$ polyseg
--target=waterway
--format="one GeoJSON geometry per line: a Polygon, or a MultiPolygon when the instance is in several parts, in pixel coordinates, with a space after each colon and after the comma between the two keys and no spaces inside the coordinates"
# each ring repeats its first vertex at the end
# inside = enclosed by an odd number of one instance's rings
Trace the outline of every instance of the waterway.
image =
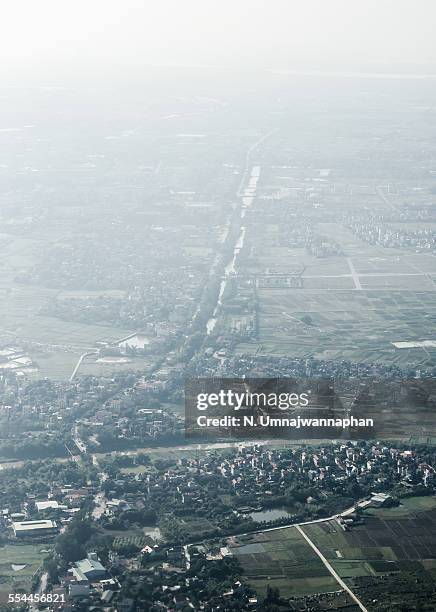
{"type": "Polygon", "coordinates": [[[228,282],[231,277],[237,273],[237,263],[239,255],[244,245],[246,232],[246,228],[243,222],[247,209],[251,207],[257,192],[257,186],[260,175],[260,166],[254,166],[251,170],[247,185],[243,190],[241,195],[242,199],[242,204],[240,210],[240,231],[234,247],[232,259],[225,268],[216,305],[212,316],[208,321],[206,325],[207,334],[209,335],[214,331],[222,304],[222,298],[228,282]]]}

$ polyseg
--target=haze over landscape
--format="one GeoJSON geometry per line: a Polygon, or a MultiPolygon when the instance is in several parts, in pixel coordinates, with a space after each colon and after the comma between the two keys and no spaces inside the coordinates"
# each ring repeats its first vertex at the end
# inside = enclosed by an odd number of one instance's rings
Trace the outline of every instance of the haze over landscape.
{"type": "Polygon", "coordinates": [[[260,68],[299,68],[303,67],[359,70],[380,66],[399,70],[434,72],[435,55],[434,26],[436,8],[431,0],[423,0],[413,3],[409,0],[368,0],[364,2],[341,0],[276,1],[257,0],[223,1],[167,0],[145,3],[139,0],[129,0],[122,9],[118,0],[96,0],[59,3],[55,0],[25,0],[19,3],[5,0],[2,13],[0,48],[3,59],[1,73],[13,82],[17,77],[58,79],[65,80],[90,72],[103,74],[112,80],[126,71],[136,79],[135,70],[151,65],[229,67],[240,67],[254,71],[260,68]]]}
{"type": "Polygon", "coordinates": [[[0,479],[0,610],[161,610],[430,611],[436,608],[436,386],[436,80],[435,5],[431,0],[304,1],[100,1],[4,1],[0,26],[0,479]],[[308,399],[274,411],[247,403],[257,391],[308,399]],[[215,392],[247,394],[237,410],[214,403],[215,392]],[[240,408],[250,427],[238,430],[240,408]]]}

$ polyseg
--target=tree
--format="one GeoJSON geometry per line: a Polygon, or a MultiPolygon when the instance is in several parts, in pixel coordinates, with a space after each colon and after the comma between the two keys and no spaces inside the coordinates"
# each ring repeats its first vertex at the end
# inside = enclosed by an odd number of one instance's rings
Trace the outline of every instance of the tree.
{"type": "Polygon", "coordinates": [[[56,551],[65,561],[70,562],[78,561],[86,556],[85,544],[89,541],[95,530],[92,525],[90,520],[77,517],[72,522],[67,531],[59,536],[56,545],[56,551]]]}
{"type": "Polygon", "coordinates": [[[278,587],[271,587],[268,583],[267,588],[267,592],[266,596],[265,603],[272,604],[278,604],[280,601],[280,591],[278,587]]]}
{"type": "Polygon", "coordinates": [[[51,557],[47,557],[44,561],[43,566],[44,570],[48,573],[49,581],[52,583],[57,583],[59,579],[59,570],[58,565],[55,560],[51,557]]]}

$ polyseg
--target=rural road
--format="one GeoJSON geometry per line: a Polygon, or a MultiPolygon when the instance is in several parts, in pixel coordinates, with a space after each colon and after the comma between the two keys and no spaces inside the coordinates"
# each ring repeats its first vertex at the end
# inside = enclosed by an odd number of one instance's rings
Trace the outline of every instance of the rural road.
{"type": "Polygon", "coordinates": [[[382,187],[380,186],[379,186],[375,188],[378,195],[386,205],[396,212],[398,212],[398,207],[393,204],[387,197],[383,191],[382,187]]]}
{"type": "MultiPolygon", "coordinates": [[[[35,595],[41,595],[45,593],[47,588],[48,580],[48,573],[44,571],[40,578],[39,583],[35,591],[34,592],[35,595]]],[[[37,612],[40,606],[36,603],[31,603],[29,607],[29,612],[37,612]]]]}
{"type": "Polygon", "coordinates": [[[351,276],[353,279],[355,285],[355,289],[358,290],[362,290],[362,288],[359,277],[356,271],[353,263],[350,258],[351,257],[347,257],[346,260],[350,270],[351,276]]]}
{"type": "Polygon", "coordinates": [[[329,562],[321,552],[318,547],[314,544],[304,531],[300,525],[295,525],[296,528],[318,556],[330,573],[344,590],[347,592],[352,599],[359,607],[363,612],[368,612],[368,610],[358,598],[340,577],[329,562]]]}
{"type": "Polygon", "coordinates": [[[273,531],[284,529],[288,529],[293,527],[310,525],[320,523],[336,520],[340,517],[348,516],[354,512],[356,505],[361,505],[363,508],[362,504],[368,505],[369,502],[365,499],[360,501],[356,501],[352,506],[341,512],[331,516],[327,517],[320,518],[302,522],[284,525],[277,526],[268,528],[262,528],[258,530],[237,534],[233,534],[227,537],[239,537],[252,535],[273,531]]]}
{"type": "MultiPolygon", "coordinates": [[[[319,557],[325,566],[341,587],[344,589],[363,612],[369,612],[369,611],[339,576],[328,561],[315,545],[304,532],[302,528],[303,526],[326,522],[350,515],[355,511],[356,505],[365,506],[369,504],[368,500],[365,499],[358,501],[350,507],[341,512],[331,516],[293,524],[268,528],[259,529],[258,531],[252,531],[239,534],[235,534],[227,537],[233,537],[237,538],[284,529],[296,528],[319,557]]],[[[206,540],[198,540],[184,544],[185,556],[189,550],[189,547],[206,540]]]]}
{"type": "Polygon", "coordinates": [[[97,351],[93,350],[95,351],[87,352],[81,355],[74,369],[72,375],[71,373],[70,381],[72,381],[76,375],[82,363],[85,358],[94,354],[97,354],[97,351]]]}

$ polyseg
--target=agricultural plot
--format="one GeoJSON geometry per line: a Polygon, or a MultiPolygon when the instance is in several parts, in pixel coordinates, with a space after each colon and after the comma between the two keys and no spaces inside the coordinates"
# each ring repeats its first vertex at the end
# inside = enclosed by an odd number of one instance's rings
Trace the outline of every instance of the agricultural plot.
{"type": "Polygon", "coordinates": [[[80,367],[80,374],[85,375],[108,376],[115,372],[126,371],[136,371],[140,370],[146,373],[147,371],[153,364],[152,358],[148,356],[102,358],[92,355],[84,359],[80,367]]]}
{"type": "Polygon", "coordinates": [[[436,496],[423,496],[421,497],[411,497],[402,499],[400,505],[395,507],[389,508],[367,509],[366,514],[372,514],[380,518],[385,517],[389,519],[397,517],[408,517],[412,516],[417,519],[421,514],[423,512],[436,510],[436,496]]]}
{"type": "Polygon", "coordinates": [[[26,342],[28,353],[36,366],[33,375],[38,377],[47,376],[58,379],[69,378],[80,355],[93,347],[97,341],[114,341],[128,335],[132,330],[101,325],[64,321],[60,319],[42,314],[46,306],[55,298],[82,297],[106,292],[75,292],[59,291],[34,284],[24,284],[18,280],[21,274],[26,273],[38,263],[38,258],[44,245],[44,241],[17,237],[10,235],[1,248],[2,262],[0,266],[0,335],[13,344],[17,340],[26,342]]]}
{"type": "MultiPolygon", "coordinates": [[[[255,204],[258,214],[250,220],[247,230],[248,255],[240,263],[240,271],[249,275],[263,275],[273,273],[288,274],[300,270],[303,286],[299,288],[273,288],[263,285],[258,290],[258,336],[250,342],[244,341],[237,345],[236,351],[261,354],[305,358],[312,356],[327,360],[342,359],[363,362],[385,362],[407,368],[432,365],[436,362],[436,350],[419,348],[407,350],[396,349],[392,343],[403,340],[429,339],[436,319],[436,307],[434,297],[436,289],[436,258],[430,253],[417,253],[405,248],[388,248],[372,245],[358,237],[340,222],[323,222],[313,224],[314,232],[341,246],[342,253],[318,258],[304,247],[304,231],[300,246],[292,246],[292,224],[289,225],[290,238],[279,224],[271,222],[273,216],[261,198],[255,204]]],[[[332,218],[340,216],[344,201],[350,207],[354,197],[357,206],[369,206],[374,210],[390,208],[373,189],[356,190],[355,196],[349,191],[335,194],[319,185],[313,188],[319,191],[325,210],[324,219],[328,219],[327,208],[332,218]]],[[[264,194],[274,192],[274,181],[280,179],[282,170],[265,168],[267,183],[260,183],[264,194]]],[[[296,192],[305,188],[297,179],[290,177],[296,192]]],[[[285,201],[295,202],[290,189],[285,201]]],[[[314,213],[306,210],[309,220],[314,213]]],[[[281,209],[277,204],[278,215],[281,209]]]]}
{"type": "Polygon", "coordinates": [[[41,544],[28,545],[26,544],[8,544],[0,548],[0,602],[7,600],[7,594],[16,592],[27,593],[31,592],[31,588],[32,577],[41,565],[43,560],[49,553],[47,545],[41,544]]]}
{"type": "Polygon", "coordinates": [[[348,274],[344,274],[343,276],[335,274],[322,276],[321,277],[315,274],[311,275],[309,272],[305,272],[303,279],[304,285],[304,290],[321,291],[341,291],[345,290],[349,291],[355,289],[355,285],[352,277],[348,274]]]}
{"type": "Polygon", "coordinates": [[[177,522],[181,531],[186,534],[188,539],[199,539],[203,537],[209,537],[211,533],[216,529],[216,525],[212,522],[205,518],[194,516],[196,517],[185,517],[177,522]]]}
{"type": "MultiPolygon", "coordinates": [[[[261,354],[282,355],[301,357],[312,355],[324,359],[349,359],[362,362],[382,361],[404,366],[430,362],[436,358],[436,350],[431,348],[397,349],[392,343],[407,339],[426,339],[429,334],[429,327],[436,319],[436,305],[433,292],[397,291],[381,290],[377,292],[355,291],[335,291],[262,289],[258,291],[259,301],[259,338],[256,344],[261,354]]],[[[239,351],[245,347],[240,344],[239,351]]]]}
{"type": "Polygon", "coordinates": [[[279,588],[282,596],[303,595],[339,590],[336,582],[314,552],[294,527],[274,531],[238,538],[231,538],[228,545],[232,555],[236,557],[243,567],[245,580],[261,595],[265,595],[268,585],[279,588]]]}
{"type": "Polygon", "coordinates": [[[135,547],[141,549],[146,543],[146,537],[142,535],[138,534],[138,535],[123,536],[119,536],[115,537],[111,547],[116,551],[121,550],[126,547],[135,547]]]}
{"type": "Polygon", "coordinates": [[[374,254],[367,257],[356,256],[352,255],[352,261],[357,273],[362,275],[367,274],[385,275],[394,274],[405,276],[405,277],[416,274],[436,274],[436,264],[434,256],[429,254],[406,252],[395,250],[393,255],[390,250],[385,249],[380,253],[374,254]]]}
{"type": "Polygon", "coordinates": [[[352,587],[354,578],[365,577],[377,577],[394,573],[424,571],[436,576],[436,497],[406,498],[399,507],[365,510],[364,524],[355,526],[349,531],[344,532],[336,520],[304,527],[306,533],[342,578],[349,579],[352,587]]]}

